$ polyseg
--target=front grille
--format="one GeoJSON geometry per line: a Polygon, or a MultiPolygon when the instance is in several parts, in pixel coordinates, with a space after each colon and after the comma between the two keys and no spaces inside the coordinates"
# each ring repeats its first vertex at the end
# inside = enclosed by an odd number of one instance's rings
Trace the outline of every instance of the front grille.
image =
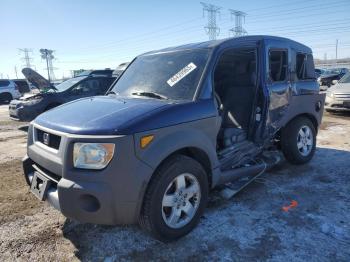
{"type": "Polygon", "coordinates": [[[36,131],[37,141],[38,141],[46,145],[47,146],[55,149],[58,150],[60,145],[61,139],[61,137],[57,135],[49,133],[39,129],[36,129],[36,131]]]}
{"type": "Polygon", "coordinates": [[[335,93],[334,96],[336,99],[349,99],[350,101],[350,93],[335,93]]]}

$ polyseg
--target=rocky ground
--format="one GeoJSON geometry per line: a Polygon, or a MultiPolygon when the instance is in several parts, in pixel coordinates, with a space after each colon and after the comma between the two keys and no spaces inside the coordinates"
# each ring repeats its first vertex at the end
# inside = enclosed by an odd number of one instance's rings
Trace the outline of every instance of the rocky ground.
{"type": "Polygon", "coordinates": [[[119,227],[102,226],[78,223],[67,219],[46,204],[40,202],[29,192],[21,173],[21,159],[25,153],[27,123],[16,122],[9,119],[6,105],[1,105],[0,110],[0,261],[7,261],[72,261],[76,260],[93,261],[143,261],[147,260],[194,261],[253,261],[257,260],[286,261],[350,261],[350,115],[325,115],[318,138],[318,147],[314,158],[308,165],[294,166],[284,163],[264,175],[230,200],[222,199],[216,191],[211,194],[209,205],[198,227],[186,237],[169,244],[164,244],[154,240],[140,230],[137,226],[119,227]],[[297,200],[298,206],[286,212],[282,210],[282,206],[289,205],[291,200],[297,200]]]}

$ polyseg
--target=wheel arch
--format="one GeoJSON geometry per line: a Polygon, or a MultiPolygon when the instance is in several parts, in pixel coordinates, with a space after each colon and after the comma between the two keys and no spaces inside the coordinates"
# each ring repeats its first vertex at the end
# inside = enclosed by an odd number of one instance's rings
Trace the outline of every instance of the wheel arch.
{"type": "Polygon", "coordinates": [[[290,119],[283,127],[284,128],[291,122],[298,118],[302,118],[303,117],[309,119],[312,123],[315,129],[317,135],[318,130],[318,126],[319,126],[317,119],[313,114],[307,113],[301,113],[303,114],[299,114],[290,119]]]}

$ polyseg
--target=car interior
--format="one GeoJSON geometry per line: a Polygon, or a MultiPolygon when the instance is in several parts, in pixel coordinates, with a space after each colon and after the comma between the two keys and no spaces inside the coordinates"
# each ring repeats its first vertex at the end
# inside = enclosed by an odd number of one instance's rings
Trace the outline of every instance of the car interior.
{"type": "Polygon", "coordinates": [[[250,148],[254,153],[256,148],[253,142],[248,140],[247,136],[251,120],[257,86],[256,49],[231,49],[224,52],[219,60],[214,73],[214,87],[215,97],[221,114],[222,120],[221,128],[218,135],[217,147],[219,156],[221,155],[228,163],[232,164],[232,159],[238,159],[233,152],[235,151],[240,152],[244,151],[249,153],[250,148]]]}

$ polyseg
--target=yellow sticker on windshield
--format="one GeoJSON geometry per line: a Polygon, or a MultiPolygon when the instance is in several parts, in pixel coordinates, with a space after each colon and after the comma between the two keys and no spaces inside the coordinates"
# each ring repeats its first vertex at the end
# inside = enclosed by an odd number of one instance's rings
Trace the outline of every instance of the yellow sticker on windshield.
{"type": "Polygon", "coordinates": [[[191,62],[168,80],[167,82],[171,87],[173,86],[182,79],[195,69],[196,69],[196,65],[195,64],[191,62]]]}

